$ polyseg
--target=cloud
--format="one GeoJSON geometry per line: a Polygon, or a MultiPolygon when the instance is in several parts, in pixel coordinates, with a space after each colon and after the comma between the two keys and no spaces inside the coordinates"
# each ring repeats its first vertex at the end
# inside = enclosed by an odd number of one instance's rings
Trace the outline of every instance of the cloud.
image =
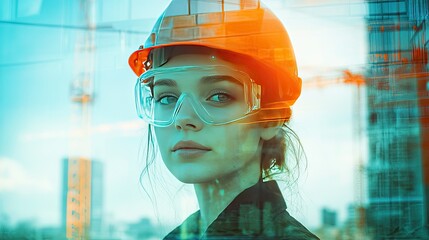
{"type": "MultiPolygon", "coordinates": [[[[136,121],[131,121],[112,123],[99,124],[94,126],[90,127],[89,132],[90,135],[109,134],[120,134],[130,136],[134,135],[138,136],[142,135],[141,134],[140,130],[145,129],[146,125],[140,120],[134,120],[136,121]]],[[[26,141],[44,140],[57,139],[78,138],[82,137],[85,133],[80,129],[71,129],[69,130],[50,130],[32,133],[28,133],[23,135],[23,140],[26,141]]]]}
{"type": "Polygon", "coordinates": [[[52,192],[54,188],[52,184],[48,179],[44,179],[40,177],[32,176],[30,171],[24,168],[24,166],[18,162],[18,161],[3,157],[0,157],[0,192],[10,192],[31,193],[38,192],[36,193],[47,192],[52,192]]]}

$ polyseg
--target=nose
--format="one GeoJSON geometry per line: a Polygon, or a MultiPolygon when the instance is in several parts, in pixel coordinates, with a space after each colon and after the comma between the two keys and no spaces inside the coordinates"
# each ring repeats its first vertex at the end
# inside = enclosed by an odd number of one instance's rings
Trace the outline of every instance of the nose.
{"type": "Polygon", "coordinates": [[[193,104],[191,100],[189,97],[185,97],[179,109],[175,119],[174,124],[177,130],[183,130],[198,131],[202,128],[204,124],[200,118],[197,114],[195,108],[194,110],[193,104]]]}

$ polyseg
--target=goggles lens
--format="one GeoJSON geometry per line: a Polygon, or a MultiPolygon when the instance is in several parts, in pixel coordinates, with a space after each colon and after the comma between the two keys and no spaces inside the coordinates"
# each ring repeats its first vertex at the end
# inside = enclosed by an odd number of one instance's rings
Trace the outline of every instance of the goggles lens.
{"type": "Polygon", "coordinates": [[[190,111],[207,124],[218,125],[226,124],[243,119],[260,109],[260,94],[261,89],[246,73],[229,68],[225,66],[182,66],[178,67],[168,67],[148,70],[139,77],[135,86],[136,106],[139,117],[151,124],[160,127],[165,127],[171,125],[181,111],[186,112],[190,111]]]}

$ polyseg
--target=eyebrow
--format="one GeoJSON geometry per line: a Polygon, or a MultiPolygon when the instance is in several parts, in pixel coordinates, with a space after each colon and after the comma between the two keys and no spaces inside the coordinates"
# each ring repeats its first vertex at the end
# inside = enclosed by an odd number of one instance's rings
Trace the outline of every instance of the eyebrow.
{"type": "MultiPolygon", "coordinates": [[[[225,81],[231,82],[238,85],[242,85],[242,82],[235,78],[229,75],[214,75],[210,76],[203,77],[199,80],[199,84],[206,83],[215,83],[225,81]]],[[[175,80],[169,79],[159,79],[154,82],[153,87],[158,86],[164,86],[173,87],[177,87],[177,83],[175,80]]]]}
{"type": "Polygon", "coordinates": [[[158,86],[164,86],[177,87],[177,85],[176,81],[175,81],[171,79],[159,79],[154,82],[153,87],[158,86]]]}
{"type": "Polygon", "coordinates": [[[232,76],[228,75],[214,75],[212,76],[207,76],[200,79],[200,83],[214,83],[224,81],[232,82],[232,83],[240,85],[243,85],[242,82],[232,76]]]}

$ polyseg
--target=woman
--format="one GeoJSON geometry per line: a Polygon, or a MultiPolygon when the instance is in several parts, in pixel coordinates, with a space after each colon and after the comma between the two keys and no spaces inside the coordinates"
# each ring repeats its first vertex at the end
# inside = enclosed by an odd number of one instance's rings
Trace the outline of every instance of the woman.
{"type": "Polygon", "coordinates": [[[136,97],[137,109],[141,118],[148,122],[153,130],[164,163],[174,176],[180,181],[194,185],[200,210],[193,214],[182,224],[167,235],[166,239],[318,239],[286,211],[286,205],[276,182],[270,181],[275,174],[287,172],[286,145],[286,126],[291,116],[290,108],[300,94],[301,81],[298,77],[294,54],[287,33],[278,19],[258,1],[221,1],[173,0],[157,22],[144,46],[132,54],[129,60],[130,65],[139,78],[136,85],[136,97]]]}

